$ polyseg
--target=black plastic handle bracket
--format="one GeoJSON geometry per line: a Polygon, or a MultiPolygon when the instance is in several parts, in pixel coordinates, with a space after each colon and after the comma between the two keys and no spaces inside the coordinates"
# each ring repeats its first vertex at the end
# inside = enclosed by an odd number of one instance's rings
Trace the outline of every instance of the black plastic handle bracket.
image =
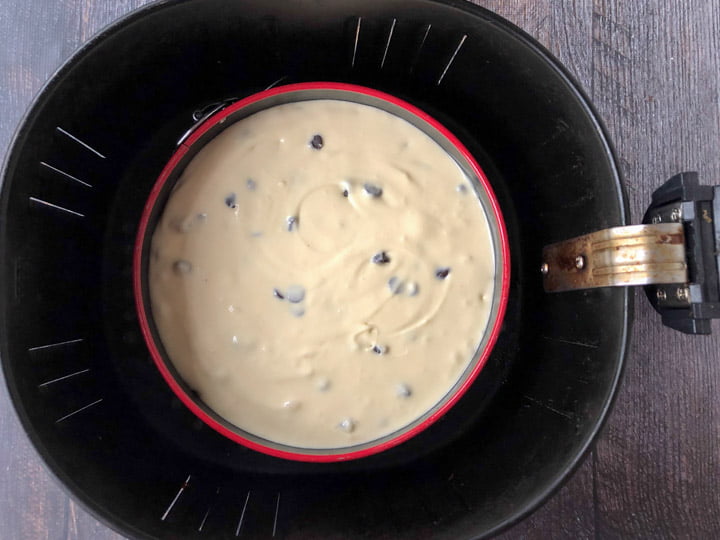
{"type": "Polygon", "coordinates": [[[720,318],[720,186],[700,185],[697,172],[683,172],[672,177],[653,193],[652,202],[643,219],[643,223],[682,223],[685,236],[688,283],[645,285],[645,291],[653,307],[661,314],[664,325],[688,334],[711,334],[711,319],[720,318]]]}

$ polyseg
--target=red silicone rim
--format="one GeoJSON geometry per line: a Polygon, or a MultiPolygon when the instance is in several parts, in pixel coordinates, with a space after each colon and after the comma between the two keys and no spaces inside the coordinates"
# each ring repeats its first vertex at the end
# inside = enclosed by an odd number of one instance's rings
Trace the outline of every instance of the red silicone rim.
{"type": "MultiPolygon", "coordinates": [[[[151,191],[143,210],[134,248],[133,267],[133,284],[136,307],[143,336],[155,364],[168,385],[186,407],[206,424],[224,436],[251,449],[276,457],[304,462],[338,462],[361,458],[387,450],[404,442],[426,429],[444,415],[468,390],[486,363],[500,332],[505,313],[510,283],[510,253],[505,225],[497,199],[485,174],[467,149],[452,133],[436,120],[418,108],[398,98],[380,91],[356,85],[331,82],[312,82],[280,86],[254,94],[235,103],[210,117],[178,148],[160,174],[151,191]],[[210,129],[223,119],[247,106],[272,96],[302,90],[324,90],[345,91],[380,99],[406,110],[440,132],[460,153],[478,179],[490,203],[500,242],[499,252],[502,262],[499,305],[496,316],[492,321],[488,340],[473,368],[460,387],[424,421],[390,439],[372,446],[353,451],[323,454],[284,450],[264,445],[246,438],[229,428],[209,414],[187,393],[169,369],[152,336],[142,292],[142,262],[143,242],[147,232],[150,216],[165,183],[189,148],[210,129]]],[[[307,451],[317,452],[314,448],[307,451]]]]}

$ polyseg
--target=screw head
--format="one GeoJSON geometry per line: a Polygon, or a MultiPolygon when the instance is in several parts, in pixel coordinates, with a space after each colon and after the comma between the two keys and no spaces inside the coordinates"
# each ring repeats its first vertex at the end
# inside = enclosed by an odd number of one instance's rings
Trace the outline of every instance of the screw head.
{"type": "Polygon", "coordinates": [[[681,216],[681,212],[679,208],[674,208],[671,213],[670,217],[673,222],[676,222],[680,221],[681,216]]]}
{"type": "Polygon", "coordinates": [[[651,220],[653,224],[661,223],[662,221],[662,217],[659,215],[654,215],[651,220]]]}
{"type": "Polygon", "coordinates": [[[663,301],[667,299],[667,294],[665,290],[663,289],[657,289],[656,294],[657,299],[663,301]]]}
{"type": "Polygon", "coordinates": [[[582,255],[578,255],[575,259],[575,266],[578,270],[582,270],[585,266],[585,257],[582,255]]]}
{"type": "Polygon", "coordinates": [[[676,290],[676,298],[681,301],[687,301],[689,296],[689,291],[687,287],[678,287],[676,290]]]}

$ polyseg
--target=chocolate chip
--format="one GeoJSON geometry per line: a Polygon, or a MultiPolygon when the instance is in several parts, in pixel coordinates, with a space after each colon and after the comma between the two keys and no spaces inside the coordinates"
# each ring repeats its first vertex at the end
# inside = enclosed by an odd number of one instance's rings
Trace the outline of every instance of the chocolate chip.
{"type": "Polygon", "coordinates": [[[301,408],[301,402],[297,400],[294,400],[290,399],[292,400],[287,400],[283,402],[282,406],[286,409],[293,411],[295,411],[301,408]]]}
{"type": "Polygon", "coordinates": [[[287,298],[289,302],[294,303],[299,303],[303,301],[305,297],[305,290],[303,286],[297,285],[292,285],[287,288],[285,293],[287,298]]]}
{"type": "Polygon", "coordinates": [[[292,231],[297,228],[298,224],[298,217],[296,216],[288,216],[286,219],[287,227],[287,231],[292,231]]]}
{"type": "Polygon", "coordinates": [[[176,274],[188,274],[192,271],[192,267],[191,263],[185,260],[178,260],[173,263],[173,269],[176,274]]]}
{"type": "Polygon", "coordinates": [[[446,279],[450,272],[451,271],[449,267],[444,267],[442,268],[438,268],[435,273],[435,276],[439,279],[446,279]]]}
{"type": "Polygon", "coordinates": [[[324,141],[322,136],[318,134],[317,134],[312,137],[312,138],[310,142],[311,147],[317,150],[318,150],[322,149],[324,145],[324,141]]]}
{"type": "Polygon", "coordinates": [[[191,231],[195,226],[197,224],[204,223],[207,219],[207,213],[198,213],[193,216],[185,218],[174,218],[169,222],[169,226],[175,231],[181,233],[187,233],[191,231]]]}
{"type": "Polygon", "coordinates": [[[373,256],[371,260],[374,264],[378,264],[381,265],[389,263],[391,260],[387,254],[386,252],[382,251],[377,253],[373,256]]]}
{"type": "Polygon", "coordinates": [[[407,398],[411,396],[412,394],[412,390],[409,385],[408,385],[404,383],[401,383],[396,386],[396,395],[399,397],[403,398],[407,398]]]}
{"type": "Polygon", "coordinates": [[[348,198],[352,184],[348,181],[344,180],[340,182],[340,184],[341,192],[343,197],[348,198]]]}
{"type": "Polygon", "coordinates": [[[236,199],[236,194],[233,192],[226,196],[224,201],[227,206],[234,209],[237,208],[236,199]]]}
{"type": "Polygon", "coordinates": [[[363,187],[366,193],[370,196],[374,198],[378,198],[378,197],[382,196],[383,191],[381,187],[375,185],[370,183],[365,183],[363,187]]]}
{"type": "Polygon", "coordinates": [[[398,277],[392,276],[388,282],[388,286],[390,290],[393,295],[398,294],[403,290],[403,284],[398,277]]]}
{"type": "Polygon", "coordinates": [[[339,429],[348,433],[350,433],[354,431],[356,426],[356,421],[351,418],[344,418],[338,425],[339,429]]]}
{"type": "Polygon", "coordinates": [[[371,348],[372,352],[378,355],[383,355],[387,353],[389,349],[387,348],[389,347],[382,345],[376,344],[371,348]]]}
{"type": "Polygon", "coordinates": [[[255,191],[257,187],[257,183],[252,179],[248,179],[246,182],[246,186],[248,190],[253,191],[255,191]]]}
{"type": "Polygon", "coordinates": [[[281,291],[274,287],[273,292],[274,297],[279,298],[277,299],[284,300],[285,298],[285,297],[281,291]]]}
{"type": "Polygon", "coordinates": [[[192,219],[175,218],[169,222],[169,226],[176,232],[181,233],[185,233],[189,232],[192,228],[192,219]]]}

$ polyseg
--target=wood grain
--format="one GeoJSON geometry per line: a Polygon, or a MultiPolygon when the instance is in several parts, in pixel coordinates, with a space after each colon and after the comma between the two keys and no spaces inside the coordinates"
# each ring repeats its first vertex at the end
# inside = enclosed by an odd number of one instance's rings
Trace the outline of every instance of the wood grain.
{"type": "MultiPolygon", "coordinates": [[[[639,297],[625,379],[615,409],[593,452],[563,488],[529,518],[503,534],[502,538],[720,538],[720,399],[720,327],[712,337],[692,338],[666,331],[645,300],[639,297]]],[[[538,39],[565,64],[591,96],[614,141],[622,167],[634,220],[640,219],[653,189],[676,171],[693,169],[710,184],[720,178],[720,59],[720,7],[706,0],[628,2],[621,0],[475,0],[480,4],[501,14],[538,39]]],[[[54,70],[81,44],[110,22],[147,1],[141,0],[0,0],[0,147],[5,149],[26,107],[54,70]]],[[[2,385],[0,389],[0,539],[120,539],[71,501],[44,469],[20,427],[2,385]]]]}
{"type": "MultiPolygon", "coordinates": [[[[707,338],[692,338],[663,330],[654,311],[639,297],[633,343],[622,391],[604,435],[597,444],[597,532],[602,538],[715,538],[720,536],[720,494],[716,487],[720,472],[720,407],[718,396],[720,341],[717,335],[707,338]]],[[[653,187],[678,170],[697,169],[706,182],[716,182],[720,161],[716,147],[720,134],[718,126],[718,31],[720,12],[715,4],[699,1],[669,2],[595,1],[593,8],[593,98],[607,122],[622,161],[634,219],[640,219],[653,187]]]]}

